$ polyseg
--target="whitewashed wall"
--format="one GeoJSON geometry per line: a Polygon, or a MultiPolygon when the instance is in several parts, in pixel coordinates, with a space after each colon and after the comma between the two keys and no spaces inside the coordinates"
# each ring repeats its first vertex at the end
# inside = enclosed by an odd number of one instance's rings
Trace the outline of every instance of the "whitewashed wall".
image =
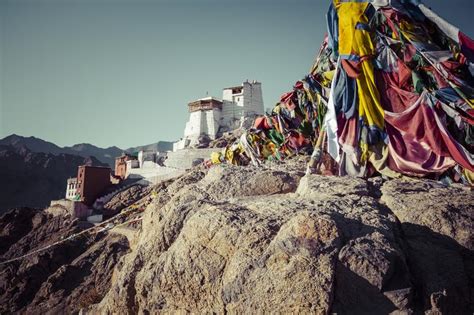
{"type": "Polygon", "coordinates": [[[192,145],[196,143],[200,135],[204,134],[208,135],[211,139],[215,139],[220,127],[221,113],[220,109],[212,109],[214,110],[198,111],[190,113],[190,116],[189,120],[186,124],[184,135],[184,139],[189,139],[189,145],[192,145]]]}
{"type": "Polygon", "coordinates": [[[213,152],[219,152],[223,149],[218,148],[198,149],[193,149],[188,148],[175,152],[168,152],[168,156],[164,163],[165,166],[167,167],[179,169],[186,169],[192,167],[192,163],[194,159],[202,158],[206,160],[211,158],[210,157],[213,152]]]}
{"type": "Polygon", "coordinates": [[[203,128],[204,132],[201,132],[207,134],[211,139],[215,139],[217,134],[219,130],[220,124],[221,114],[221,110],[217,109],[213,109],[212,111],[205,111],[206,115],[205,127],[203,128]]]}
{"type": "Polygon", "coordinates": [[[251,82],[243,82],[244,112],[244,116],[251,115],[260,115],[264,114],[264,107],[262,94],[261,83],[259,82],[249,83],[251,82]]]}
{"type": "Polygon", "coordinates": [[[202,129],[203,125],[202,119],[203,113],[204,112],[198,111],[190,113],[190,114],[188,122],[186,124],[184,135],[185,138],[191,138],[198,137],[202,129]]]}

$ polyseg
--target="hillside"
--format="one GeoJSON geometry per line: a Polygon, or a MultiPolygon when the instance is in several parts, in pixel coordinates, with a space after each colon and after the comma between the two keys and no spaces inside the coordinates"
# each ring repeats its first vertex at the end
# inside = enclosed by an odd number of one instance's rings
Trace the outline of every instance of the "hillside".
{"type": "Polygon", "coordinates": [[[65,152],[81,156],[86,157],[92,156],[96,158],[100,161],[107,164],[113,169],[115,165],[115,157],[122,155],[123,150],[115,146],[104,148],[97,147],[93,145],[85,143],[81,144],[77,144],[73,146],[69,147],[64,147],[65,152]]]}
{"type": "MultiPolygon", "coordinates": [[[[350,313],[431,312],[468,314],[473,312],[474,268],[474,200],[472,190],[462,186],[445,187],[434,181],[407,179],[384,180],[379,177],[368,180],[353,178],[304,175],[305,160],[293,160],[285,164],[260,167],[215,166],[209,170],[197,168],[178,179],[155,186],[148,196],[124,194],[132,206],[122,210],[137,209],[130,215],[117,216],[116,225],[139,215],[143,217],[142,222],[116,227],[104,232],[101,226],[89,237],[80,237],[46,250],[39,255],[0,266],[0,312],[37,312],[70,313],[85,307],[95,314],[181,312],[203,313],[250,312],[350,313]],[[141,206],[132,205],[139,197],[141,206]]],[[[2,260],[12,258],[60,239],[80,230],[77,222],[64,217],[52,217],[25,209],[19,209],[0,219],[2,230],[2,260]]]]}
{"type": "Polygon", "coordinates": [[[105,166],[105,164],[92,157],[85,158],[80,156],[67,154],[56,154],[32,152],[28,148],[19,146],[15,147],[10,146],[0,145],[0,162],[2,166],[0,169],[0,201],[0,213],[7,209],[19,206],[40,207],[44,207],[49,205],[50,200],[63,198],[66,190],[66,180],[70,177],[75,177],[77,173],[77,167],[84,164],[88,165],[105,166]]]}

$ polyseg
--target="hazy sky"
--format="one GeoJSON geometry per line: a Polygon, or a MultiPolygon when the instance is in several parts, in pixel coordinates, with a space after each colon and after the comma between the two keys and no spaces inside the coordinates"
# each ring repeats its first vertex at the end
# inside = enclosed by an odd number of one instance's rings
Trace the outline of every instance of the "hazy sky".
{"type": "MultiPolygon", "coordinates": [[[[86,142],[102,146],[116,145],[123,148],[163,140],[175,140],[181,138],[187,117],[187,102],[210,94],[220,98],[222,87],[240,84],[245,79],[262,81],[265,108],[272,108],[281,94],[292,89],[292,84],[308,72],[325,32],[325,13],[329,4],[327,0],[76,0],[0,0],[0,138],[13,133],[28,136],[33,135],[63,146],[86,142]]],[[[425,0],[427,4],[470,36],[474,36],[473,0],[425,0]]]]}

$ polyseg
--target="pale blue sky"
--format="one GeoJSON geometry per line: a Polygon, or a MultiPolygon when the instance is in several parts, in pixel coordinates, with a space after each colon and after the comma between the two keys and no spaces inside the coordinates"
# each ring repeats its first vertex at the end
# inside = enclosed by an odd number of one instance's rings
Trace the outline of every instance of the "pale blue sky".
{"type": "MultiPolygon", "coordinates": [[[[0,138],[13,133],[28,136],[33,135],[63,146],[86,141],[101,146],[116,145],[123,148],[163,140],[175,140],[181,137],[187,117],[187,102],[208,94],[221,97],[221,88],[254,79],[262,82],[265,107],[272,108],[281,94],[291,89],[293,83],[308,72],[325,32],[325,15],[329,2],[325,0],[155,0],[0,0],[0,138]]],[[[428,0],[424,2],[472,37],[474,33],[474,26],[471,20],[474,4],[472,0],[428,0]]]]}

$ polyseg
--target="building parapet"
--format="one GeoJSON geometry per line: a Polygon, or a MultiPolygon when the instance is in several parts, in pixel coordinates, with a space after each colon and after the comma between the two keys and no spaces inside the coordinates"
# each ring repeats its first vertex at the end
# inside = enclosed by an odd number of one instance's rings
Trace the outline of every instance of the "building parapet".
{"type": "Polygon", "coordinates": [[[188,108],[190,113],[198,111],[202,111],[216,109],[222,110],[222,101],[219,100],[211,97],[207,98],[201,99],[188,103],[188,108]]]}

